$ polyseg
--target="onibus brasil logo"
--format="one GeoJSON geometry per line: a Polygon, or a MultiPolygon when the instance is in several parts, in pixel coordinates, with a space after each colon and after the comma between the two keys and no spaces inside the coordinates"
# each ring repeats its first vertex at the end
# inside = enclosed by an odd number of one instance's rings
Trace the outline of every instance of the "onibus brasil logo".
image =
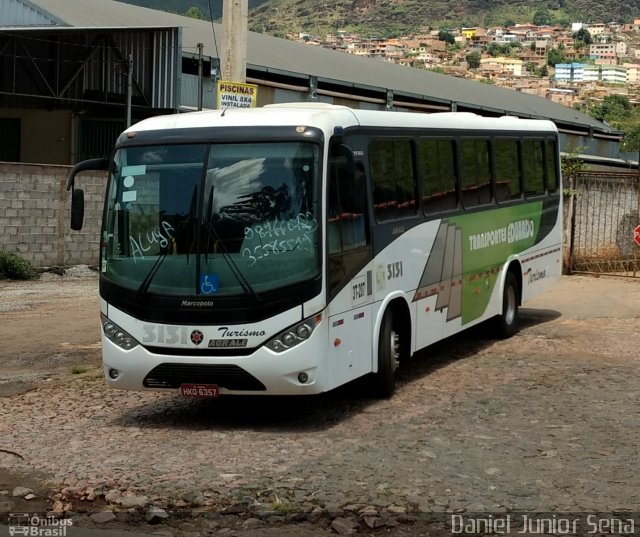
{"type": "Polygon", "coordinates": [[[73,525],[72,519],[58,518],[44,514],[30,513],[10,513],[8,518],[9,536],[53,537],[63,537],[67,535],[67,528],[73,525]]]}

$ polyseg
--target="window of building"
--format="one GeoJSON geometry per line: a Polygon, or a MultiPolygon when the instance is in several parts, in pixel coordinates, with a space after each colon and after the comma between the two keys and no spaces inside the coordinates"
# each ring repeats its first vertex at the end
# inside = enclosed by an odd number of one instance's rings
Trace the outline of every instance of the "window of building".
{"type": "MultiPolygon", "coordinates": [[[[199,62],[198,58],[182,57],[182,73],[192,75],[198,75],[199,70],[198,66],[199,62]]],[[[203,59],[202,64],[202,78],[211,78],[211,61],[207,59],[203,59]]]]}
{"type": "Polygon", "coordinates": [[[9,162],[20,162],[21,119],[17,118],[0,118],[0,161],[9,162]]]}

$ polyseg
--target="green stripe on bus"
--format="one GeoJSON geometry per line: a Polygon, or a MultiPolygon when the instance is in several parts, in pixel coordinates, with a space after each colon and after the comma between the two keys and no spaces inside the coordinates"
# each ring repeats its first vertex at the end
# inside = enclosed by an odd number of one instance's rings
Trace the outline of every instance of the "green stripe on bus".
{"type": "Polygon", "coordinates": [[[498,278],[499,270],[494,270],[511,256],[525,251],[536,243],[542,210],[543,202],[526,203],[489,211],[466,214],[449,218],[446,221],[462,230],[462,306],[461,319],[463,325],[472,321],[484,314],[498,278]]]}

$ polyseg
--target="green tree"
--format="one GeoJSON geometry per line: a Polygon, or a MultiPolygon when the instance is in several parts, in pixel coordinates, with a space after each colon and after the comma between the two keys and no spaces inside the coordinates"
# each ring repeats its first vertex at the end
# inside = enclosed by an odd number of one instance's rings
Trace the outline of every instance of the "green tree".
{"type": "Polygon", "coordinates": [[[519,41],[511,41],[506,48],[507,49],[507,53],[511,56],[519,54],[519,53],[522,49],[522,43],[519,41]]]}
{"type": "Polygon", "coordinates": [[[625,132],[623,140],[621,144],[621,150],[628,152],[636,152],[640,151],[640,123],[630,128],[625,132]]]}
{"type": "Polygon", "coordinates": [[[577,50],[588,46],[592,44],[593,40],[589,31],[585,28],[581,28],[573,34],[574,46],[577,50]]]}
{"type": "Polygon", "coordinates": [[[480,67],[481,54],[477,51],[473,51],[466,56],[466,60],[469,68],[472,69],[476,69],[480,67]]]}
{"type": "Polygon", "coordinates": [[[575,147],[564,153],[561,158],[561,169],[563,177],[568,178],[574,178],[579,173],[585,170],[586,166],[583,160],[578,156],[589,149],[585,147],[575,147]]]}
{"type": "Polygon", "coordinates": [[[534,76],[541,78],[548,76],[548,69],[546,65],[539,67],[533,62],[530,61],[525,63],[525,68],[527,72],[534,76]]]}
{"type": "Polygon", "coordinates": [[[592,107],[589,114],[601,121],[606,121],[612,125],[629,119],[631,107],[630,103],[627,97],[620,95],[608,95],[603,98],[600,104],[592,107]]]}
{"type": "Polygon", "coordinates": [[[559,47],[555,48],[549,50],[547,54],[547,65],[555,67],[558,63],[563,63],[567,60],[564,51],[564,46],[560,45],[559,47]]]}
{"type": "Polygon", "coordinates": [[[200,8],[196,6],[192,6],[185,12],[185,16],[195,19],[202,20],[204,19],[204,15],[200,8]]]}
{"type": "Polygon", "coordinates": [[[492,57],[496,57],[501,55],[502,53],[502,48],[499,43],[492,42],[487,45],[486,50],[487,54],[492,57]]]}
{"type": "MultiPolygon", "coordinates": [[[[585,171],[587,167],[579,155],[589,149],[585,147],[574,147],[561,156],[561,171],[565,188],[563,191],[564,195],[570,198],[574,197],[576,192],[574,188],[577,175],[581,172],[585,171]]],[[[572,207],[574,202],[572,198],[569,201],[570,205],[569,212],[573,211],[572,207]]]]}
{"type": "Polygon", "coordinates": [[[455,44],[455,38],[453,34],[449,31],[444,29],[441,29],[438,33],[438,38],[440,41],[444,41],[452,45],[455,44]]]}
{"type": "Polygon", "coordinates": [[[626,96],[618,95],[610,95],[603,98],[599,104],[591,107],[587,112],[597,119],[606,122],[616,129],[622,132],[624,136],[620,146],[621,150],[629,152],[640,151],[640,109],[632,107],[630,101],[626,96]]]}
{"type": "Polygon", "coordinates": [[[547,7],[542,7],[535,11],[533,18],[533,24],[540,26],[547,25],[552,22],[552,16],[547,7]]]}

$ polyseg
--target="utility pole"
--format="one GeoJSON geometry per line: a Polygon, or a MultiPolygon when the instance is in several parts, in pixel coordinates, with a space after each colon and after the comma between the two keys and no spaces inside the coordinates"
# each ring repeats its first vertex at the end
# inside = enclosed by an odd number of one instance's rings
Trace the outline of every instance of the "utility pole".
{"type": "Polygon", "coordinates": [[[223,52],[221,70],[222,80],[237,82],[246,82],[246,76],[248,7],[248,0],[223,0],[222,27],[223,52]]]}
{"type": "Polygon", "coordinates": [[[203,108],[203,43],[197,43],[198,53],[198,109],[200,112],[203,108]]]}

